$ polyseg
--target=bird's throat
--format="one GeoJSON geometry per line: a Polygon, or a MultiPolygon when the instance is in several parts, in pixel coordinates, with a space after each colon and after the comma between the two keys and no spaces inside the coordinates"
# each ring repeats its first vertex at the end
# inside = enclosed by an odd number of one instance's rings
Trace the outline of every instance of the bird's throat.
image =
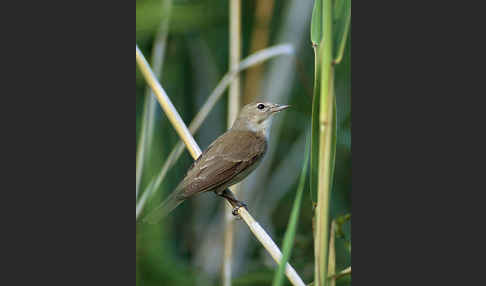
{"type": "Polygon", "coordinates": [[[264,137],[268,140],[270,132],[271,126],[271,120],[273,119],[268,119],[261,122],[248,122],[243,126],[238,126],[237,130],[246,131],[250,131],[256,133],[260,136],[264,137]]]}

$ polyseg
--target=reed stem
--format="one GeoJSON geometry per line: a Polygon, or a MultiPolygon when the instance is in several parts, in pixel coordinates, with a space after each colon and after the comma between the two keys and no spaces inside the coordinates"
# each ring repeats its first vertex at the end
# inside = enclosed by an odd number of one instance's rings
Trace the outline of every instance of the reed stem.
{"type": "Polygon", "coordinates": [[[323,0],[322,5],[322,39],[319,45],[320,73],[320,80],[321,92],[319,114],[319,147],[317,207],[315,212],[316,216],[315,265],[315,280],[317,286],[327,286],[328,250],[329,224],[329,208],[331,180],[331,149],[333,121],[333,116],[334,94],[332,56],[332,0],[323,0]]]}
{"type": "MultiPolygon", "coordinates": [[[[156,101],[155,96],[150,88],[147,88],[145,95],[145,99],[141,132],[137,148],[136,163],[136,199],[138,199],[141,180],[145,157],[149,157],[148,151],[150,153],[154,127],[154,119],[156,108],[156,101]]],[[[162,10],[167,15],[161,22],[154,41],[152,53],[152,65],[154,68],[154,73],[157,78],[160,78],[162,70],[169,27],[170,15],[172,0],[165,0],[162,10]]]]}
{"type": "Polygon", "coordinates": [[[201,154],[201,150],[190,133],[190,132],[164,90],[158,81],[156,77],[145,58],[136,44],[136,60],[138,65],[141,72],[148,84],[154,92],[160,104],[166,115],[178,134],[186,145],[187,146],[193,146],[190,148],[188,148],[190,153],[192,157],[196,159],[201,154]]]}
{"type": "MultiPolygon", "coordinates": [[[[230,22],[229,37],[229,49],[230,47],[229,63],[230,71],[237,67],[241,57],[241,0],[230,0],[229,7],[229,18],[230,22]]],[[[234,219],[231,213],[232,206],[225,206],[226,209],[224,217],[224,244],[222,266],[222,282],[223,286],[231,286],[232,262],[234,238],[234,219]]],[[[228,105],[228,128],[230,128],[237,117],[240,107],[240,77],[236,76],[235,80],[230,85],[228,105]]],[[[231,188],[236,195],[240,188],[238,183],[231,188]]]]}
{"type": "MultiPolygon", "coordinates": [[[[238,213],[242,219],[246,222],[251,231],[260,242],[275,261],[279,263],[282,258],[282,254],[280,250],[271,238],[254,218],[250,214],[245,208],[239,208],[238,213]]],[[[306,286],[306,285],[292,266],[288,263],[286,263],[285,273],[292,285],[306,286]]]]}

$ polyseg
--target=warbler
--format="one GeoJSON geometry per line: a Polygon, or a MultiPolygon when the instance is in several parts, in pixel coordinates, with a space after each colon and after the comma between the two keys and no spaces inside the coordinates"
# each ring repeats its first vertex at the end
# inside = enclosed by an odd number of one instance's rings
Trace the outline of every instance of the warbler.
{"type": "Polygon", "coordinates": [[[157,223],[185,200],[198,193],[212,191],[228,200],[234,208],[233,215],[241,207],[246,207],[246,204],[238,200],[228,188],[244,179],[258,166],[266,152],[273,115],[291,106],[265,102],[258,102],[245,105],[242,109],[231,128],[213,142],[209,146],[190,167],[185,177],[172,193],[142,221],[148,223],[157,223]]]}

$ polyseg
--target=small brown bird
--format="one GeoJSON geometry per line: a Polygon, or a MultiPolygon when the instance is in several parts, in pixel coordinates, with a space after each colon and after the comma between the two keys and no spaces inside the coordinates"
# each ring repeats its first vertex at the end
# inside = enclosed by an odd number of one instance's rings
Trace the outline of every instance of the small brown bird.
{"type": "Polygon", "coordinates": [[[227,199],[234,208],[233,214],[241,206],[247,207],[244,203],[238,200],[228,188],[244,179],[256,168],[266,152],[268,138],[272,120],[272,115],[289,107],[288,105],[281,105],[265,102],[245,105],[231,128],[212,143],[198,158],[192,165],[183,180],[166,200],[162,202],[160,206],[151,212],[143,221],[149,223],[156,223],[168,214],[186,199],[201,192],[213,191],[218,195],[227,199]]]}

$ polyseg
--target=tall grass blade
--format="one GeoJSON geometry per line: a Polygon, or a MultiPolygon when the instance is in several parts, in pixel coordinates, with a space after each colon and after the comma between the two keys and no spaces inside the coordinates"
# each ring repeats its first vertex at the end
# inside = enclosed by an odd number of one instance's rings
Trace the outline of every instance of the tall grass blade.
{"type": "Polygon", "coordinates": [[[336,39],[335,49],[336,51],[336,55],[334,60],[334,64],[338,64],[342,61],[345,47],[349,32],[350,28],[351,18],[351,0],[342,0],[338,2],[340,2],[339,9],[335,9],[336,13],[335,15],[340,15],[336,17],[336,26],[337,26],[335,30],[337,31],[335,39],[336,39]]]}
{"type": "Polygon", "coordinates": [[[312,13],[311,24],[311,41],[314,46],[317,46],[320,42],[322,38],[322,1],[324,0],[314,0],[314,5],[312,13]]]}
{"type": "Polygon", "coordinates": [[[312,107],[311,130],[311,152],[310,189],[310,194],[313,205],[315,207],[317,203],[317,177],[318,173],[319,149],[319,120],[320,84],[321,80],[320,75],[320,59],[318,51],[318,46],[322,38],[322,0],[315,0],[311,20],[311,41],[313,46],[314,56],[314,85],[312,107]]]}
{"type": "Polygon", "coordinates": [[[149,92],[148,96],[145,96],[144,108],[142,118],[142,124],[138,142],[137,146],[136,157],[136,200],[139,196],[139,189],[141,182],[143,168],[144,164],[144,160],[148,151],[148,140],[149,134],[153,128],[151,128],[155,111],[155,100],[149,92]]]}
{"type": "Polygon", "coordinates": [[[317,203],[317,183],[318,173],[319,151],[319,127],[320,87],[320,76],[319,61],[316,46],[314,47],[315,59],[314,88],[312,106],[311,131],[311,157],[310,161],[311,166],[310,175],[310,195],[314,208],[317,203]]]}
{"type": "Polygon", "coordinates": [[[295,198],[290,217],[288,226],[284,237],[283,244],[283,251],[282,258],[280,262],[279,266],[275,274],[272,286],[278,286],[282,285],[285,267],[286,264],[289,259],[293,246],[296,231],[297,231],[298,220],[300,212],[301,201],[307,175],[308,164],[309,160],[309,152],[310,147],[309,140],[306,145],[305,150],[304,161],[295,198]]]}

